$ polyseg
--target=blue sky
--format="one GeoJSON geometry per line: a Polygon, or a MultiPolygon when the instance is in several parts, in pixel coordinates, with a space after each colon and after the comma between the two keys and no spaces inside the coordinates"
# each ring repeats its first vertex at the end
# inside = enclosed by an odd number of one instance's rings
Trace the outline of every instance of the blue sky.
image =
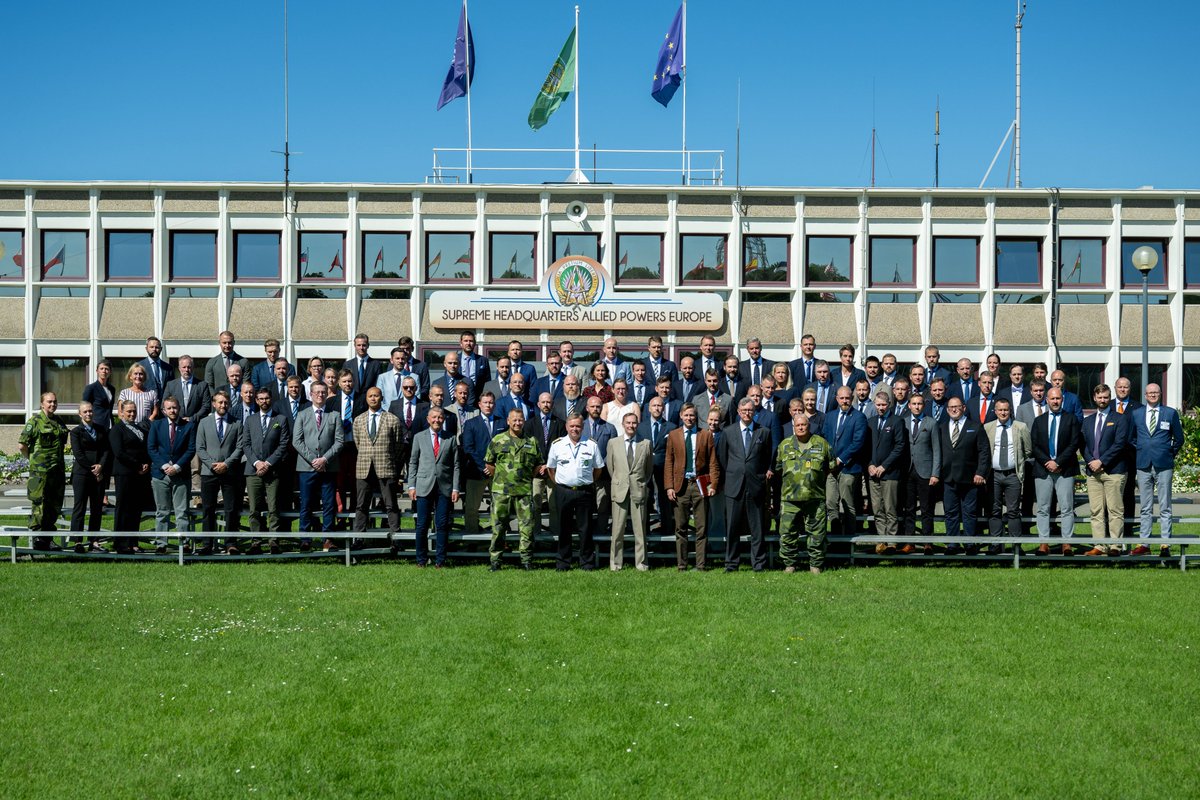
{"type": "MultiPolygon", "coordinates": [[[[879,132],[876,179],[879,186],[933,185],[933,110],[938,95],[942,109],[941,186],[977,186],[1013,115],[1014,4],[1005,0],[829,3],[691,1],[688,8],[688,144],[695,149],[725,149],[729,183],[733,182],[737,82],[742,81],[742,183],[751,185],[860,186],[870,182],[869,138],[873,120],[879,132]]],[[[0,135],[1,178],[18,179],[279,180],[282,148],[282,0],[189,4],[131,1],[119,3],[23,3],[6,10],[10,119],[0,135]]],[[[1023,34],[1022,178],[1025,186],[1195,188],[1200,178],[1194,142],[1200,108],[1191,39],[1200,27],[1200,4],[1182,2],[1133,3],[1030,1],[1023,34]]],[[[421,182],[430,171],[432,147],[465,147],[465,104],[461,99],[435,112],[461,5],[456,0],[333,3],[290,0],[291,136],[294,181],[421,182]]],[[[679,148],[681,94],[665,110],[648,96],[658,47],[679,4],[674,0],[580,0],[581,143],[606,148],[679,148]]],[[[476,147],[570,147],[573,131],[569,104],[536,134],[525,123],[530,104],[572,25],[574,3],[566,0],[476,1],[470,7],[478,62],[472,98],[476,147]]],[[[1004,185],[1007,150],[988,184],[1004,185]]]]}

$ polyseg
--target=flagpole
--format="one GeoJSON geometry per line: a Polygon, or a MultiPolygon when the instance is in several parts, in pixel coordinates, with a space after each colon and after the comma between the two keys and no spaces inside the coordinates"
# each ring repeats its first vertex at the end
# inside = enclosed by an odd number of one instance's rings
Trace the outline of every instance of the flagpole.
{"type": "Polygon", "coordinates": [[[574,96],[575,136],[574,147],[574,168],[573,179],[578,183],[581,175],[580,168],[579,122],[579,55],[579,5],[575,4],[575,63],[573,92],[574,96]]]}
{"type": "Polygon", "coordinates": [[[687,101],[686,59],[687,51],[686,39],[687,25],[687,0],[682,0],[683,13],[682,18],[682,43],[683,47],[681,71],[681,77],[683,85],[682,118],[682,149],[681,158],[682,184],[687,185],[687,156],[686,135],[687,101]]]}
{"type": "Polygon", "coordinates": [[[471,86],[471,39],[467,0],[463,0],[464,32],[464,45],[466,68],[467,129],[468,135],[467,160],[468,183],[473,183],[472,146],[471,86]]]}

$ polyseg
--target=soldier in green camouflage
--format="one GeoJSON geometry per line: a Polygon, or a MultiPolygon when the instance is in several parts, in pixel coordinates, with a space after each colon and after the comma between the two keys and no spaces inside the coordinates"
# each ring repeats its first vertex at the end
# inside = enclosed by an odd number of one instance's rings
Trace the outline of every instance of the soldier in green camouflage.
{"type": "Polygon", "coordinates": [[[523,438],[524,413],[514,408],[507,416],[507,430],[496,435],[489,444],[485,456],[485,475],[491,478],[492,518],[492,537],[490,547],[490,571],[499,570],[510,522],[515,515],[520,541],[519,550],[523,569],[532,569],[532,563],[535,526],[532,498],[532,483],[535,472],[542,462],[536,438],[523,438]]]}
{"type": "MultiPolygon", "coordinates": [[[[55,531],[64,497],[66,479],[65,460],[65,448],[69,434],[65,425],[56,414],[58,404],[56,396],[52,391],[41,395],[41,411],[28,421],[19,438],[19,450],[29,461],[28,497],[31,504],[30,528],[34,531],[55,531]]],[[[49,536],[33,537],[33,548],[39,550],[55,550],[62,549],[49,536]]]]}
{"type": "Polygon", "coordinates": [[[775,472],[782,475],[780,528],[780,555],[787,573],[794,573],[799,560],[799,538],[802,531],[807,534],[810,571],[819,575],[823,567],[826,550],[826,479],[834,462],[831,445],[821,436],[811,434],[809,418],[801,413],[794,417],[793,427],[794,435],[781,442],[776,455],[775,472]]]}

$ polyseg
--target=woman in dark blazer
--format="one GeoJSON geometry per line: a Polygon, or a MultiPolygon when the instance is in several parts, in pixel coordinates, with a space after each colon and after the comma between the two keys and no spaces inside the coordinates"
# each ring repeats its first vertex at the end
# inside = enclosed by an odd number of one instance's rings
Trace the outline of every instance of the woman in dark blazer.
{"type": "MultiPolygon", "coordinates": [[[[140,529],[142,512],[150,495],[150,460],[146,444],[147,433],[135,423],[137,408],[134,402],[126,400],[121,402],[118,408],[120,419],[109,432],[109,439],[113,455],[113,473],[115,480],[115,497],[114,530],[118,532],[134,532],[140,529]]],[[[116,553],[127,554],[137,552],[137,537],[122,536],[114,539],[116,553]]]]}
{"type": "Polygon", "coordinates": [[[95,422],[106,429],[110,429],[116,421],[114,410],[115,401],[118,392],[110,381],[112,369],[109,361],[105,359],[99,362],[96,372],[97,380],[87,385],[83,391],[82,400],[92,404],[94,411],[94,418],[95,422]]]}

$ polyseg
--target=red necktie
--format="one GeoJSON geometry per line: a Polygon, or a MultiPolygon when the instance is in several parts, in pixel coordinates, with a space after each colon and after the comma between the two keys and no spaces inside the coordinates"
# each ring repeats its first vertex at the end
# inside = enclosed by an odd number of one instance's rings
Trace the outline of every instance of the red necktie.
{"type": "Polygon", "coordinates": [[[169,442],[172,449],[174,448],[175,440],[176,427],[174,422],[171,422],[169,426],[169,442]]]}
{"type": "Polygon", "coordinates": [[[406,427],[411,427],[413,416],[412,418],[413,410],[413,405],[411,402],[406,404],[406,427]]]}
{"type": "Polygon", "coordinates": [[[986,421],[987,413],[987,399],[981,399],[981,405],[980,420],[982,424],[986,421]]]}
{"type": "Polygon", "coordinates": [[[433,436],[433,450],[435,459],[439,456],[440,450],[440,437],[435,433],[433,436]]]}

